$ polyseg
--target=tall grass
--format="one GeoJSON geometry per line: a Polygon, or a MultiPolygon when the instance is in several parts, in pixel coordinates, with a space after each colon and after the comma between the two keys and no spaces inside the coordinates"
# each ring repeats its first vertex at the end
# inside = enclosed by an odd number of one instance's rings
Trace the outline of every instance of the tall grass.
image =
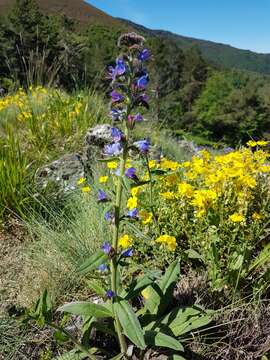
{"type": "Polygon", "coordinates": [[[70,294],[80,287],[82,283],[78,275],[75,271],[79,263],[88,257],[100,247],[103,242],[110,240],[110,235],[108,227],[105,223],[104,215],[101,208],[96,204],[96,200],[89,194],[79,194],[75,192],[67,201],[66,206],[61,214],[55,214],[52,209],[47,209],[54,221],[46,221],[33,213],[31,218],[26,224],[32,241],[26,243],[24,254],[24,270],[21,281],[23,282],[22,290],[18,296],[18,302],[23,305],[28,305],[36,300],[40,292],[46,288],[53,294],[57,302],[68,298],[70,294]]]}
{"type": "Polygon", "coordinates": [[[58,90],[39,88],[32,88],[27,92],[20,90],[16,93],[0,99],[0,199],[0,220],[5,212],[12,211],[22,216],[25,209],[24,205],[29,205],[29,201],[36,201],[29,194],[29,187],[32,191],[34,187],[34,175],[39,166],[43,165],[69,152],[81,150],[83,143],[83,139],[88,128],[105,121],[105,108],[103,100],[94,93],[76,93],[69,95],[58,90]]]}

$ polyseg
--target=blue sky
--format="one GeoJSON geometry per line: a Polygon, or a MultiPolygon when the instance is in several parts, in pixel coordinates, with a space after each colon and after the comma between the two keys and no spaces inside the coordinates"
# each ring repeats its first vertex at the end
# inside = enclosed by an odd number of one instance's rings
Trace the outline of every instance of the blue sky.
{"type": "Polygon", "coordinates": [[[224,43],[243,49],[248,49],[259,52],[266,53],[270,53],[270,0],[86,0],[91,4],[97,7],[113,16],[125,18],[154,29],[158,29],[169,30],[178,34],[198,38],[224,43]]]}

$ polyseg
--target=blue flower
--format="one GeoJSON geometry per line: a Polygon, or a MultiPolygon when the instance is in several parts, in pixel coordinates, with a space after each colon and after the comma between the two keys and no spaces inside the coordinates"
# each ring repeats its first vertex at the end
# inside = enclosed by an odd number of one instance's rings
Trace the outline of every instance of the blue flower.
{"type": "Polygon", "coordinates": [[[147,139],[143,139],[145,140],[138,141],[133,144],[139,149],[142,154],[147,154],[149,152],[150,146],[150,141],[147,139]]]}
{"type": "Polygon", "coordinates": [[[149,82],[149,78],[148,74],[146,74],[142,76],[138,79],[137,78],[136,84],[139,89],[145,89],[147,86],[149,82]]]}
{"type": "Polygon", "coordinates": [[[133,218],[134,219],[138,218],[138,210],[135,208],[133,209],[129,211],[128,211],[127,215],[129,218],[133,218]]]}
{"type": "Polygon", "coordinates": [[[120,142],[123,138],[123,134],[118,128],[114,127],[112,127],[111,131],[111,135],[114,142],[120,142]]]}
{"type": "Polygon", "coordinates": [[[115,297],[115,294],[112,290],[108,290],[106,293],[106,295],[109,299],[113,299],[111,298],[115,297]]]}
{"type": "Polygon", "coordinates": [[[128,249],[122,252],[122,256],[125,257],[132,257],[133,255],[133,249],[131,248],[128,249]]]}
{"type": "Polygon", "coordinates": [[[123,149],[122,150],[122,145],[119,143],[111,143],[113,144],[109,144],[104,147],[104,153],[107,155],[113,156],[117,156],[117,155],[121,154],[121,153],[123,149]]]}
{"type": "Polygon", "coordinates": [[[123,59],[117,58],[116,61],[116,65],[115,69],[116,75],[121,76],[126,72],[126,65],[123,59]]]}
{"type": "Polygon", "coordinates": [[[133,167],[128,168],[125,172],[125,176],[131,179],[137,179],[136,173],[136,169],[133,167]]]}
{"type": "Polygon", "coordinates": [[[117,121],[119,121],[117,120],[121,121],[123,120],[124,110],[118,109],[113,108],[112,110],[111,108],[110,115],[112,119],[112,120],[117,121]]]}
{"type": "Polygon", "coordinates": [[[104,217],[106,221],[110,221],[114,219],[114,218],[113,214],[109,211],[107,211],[104,216],[104,217]]]}
{"type": "Polygon", "coordinates": [[[114,90],[110,93],[112,100],[113,103],[120,102],[124,100],[124,96],[122,94],[115,90],[114,90]]]}
{"type": "Polygon", "coordinates": [[[105,192],[101,190],[98,190],[98,202],[107,202],[108,200],[108,198],[105,192]]]}
{"type": "Polygon", "coordinates": [[[142,50],[138,55],[138,59],[141,61],[146,61],[151,57],[151,53],[150,50],[145,48],[145,49],[142,50]]]}
{"type": "Polygon", "coordinates": [[[99,271],[104,272],[108,270],[108,266],[105,264],[101,264],[98,268],[99,271]]]}
{"type": "Polygon", "coordinates": [[[109,255],[112,249],[112,245],[111,247],[110,243],[106,242],[104,242],[102,246],[102,249],[105,254],[109,255]]]}
{"type": "Polygon", "coordinates": [[[112,79],[113,81],[115,80],[117,76],[122,76],[126,71],[126,65],[123,59],[118,58],[117,60],[116,58],[116,65],[115,67],[111,66],[108,67],[108,77],[112,79]]]}
{"type": "Polygon", "coordinates": [[[137,122],[142,122],[144,120],[143,116],[139,113],[138,113],[134,116],[134,120],[137,122]]]}

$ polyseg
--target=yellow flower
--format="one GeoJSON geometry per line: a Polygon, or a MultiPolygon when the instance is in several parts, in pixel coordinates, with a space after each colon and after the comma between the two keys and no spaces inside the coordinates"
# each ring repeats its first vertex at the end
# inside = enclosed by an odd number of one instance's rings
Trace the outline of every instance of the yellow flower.
{"type": "Polygon", "coordinates": [[[132,197],[136,197],[138,194],[140,190],[140,186],[135,186],[137,187],[133,187],[131,190],[131,193],[132,197]]]}
{"type": "Polygon", "coordinates": [[[131,197],[130,197],[127,202],[127,208],[130,210],[135,209],[137,207],[138,201],[137,197],[135,196],[131,197]]]}
{"type": "Polygon", "coordinates": [[[243,215],[236,213],[235,213],[231,215],[230,214],[229,218],[232,222],[236,223],[239,222],[243,222],[245,219],[243,215]]]}
{"type": "Polygon", "coordinates": [[[131,167],[132,166],[132,162],[131,159],[129,159],[126,161],[125,168],[127,169],[131,167]]]}
{"type": "Polygon", "coordinates": [[[78,185],[80,185],[86,182],[86,178],[80,178],[77,182],[78,185]]]}
{"type": "Polygon", "coordinates": [[[118,167],[118,163],[115,161],[111,161],[107,163],[107,167],[110,169],[116,169],[118,167]]]}
{"type": "Polygon", "coordinates": [[[147,225],[145,224],[151,223],[153,218],[153,214],[144,210],[143,210],[139,212],[139,217],[141,218],[142,222],[142,224],[147,225]]]}
{"type": "Polygon", "coordinates": [[[259,213],[255,212],[252,214],[252,219],[256,221],[260,220],[262,217],[259,213]]]}
{"type": "Polygon", "coordinates": [[[89,193],[91,190],[90,186],[85,186],[81,188],[81,191],[84,193],[89,193]]]}
{"type": "Polygon", "coordinates": [[[185,182],[178,184],[178,190],[179,194],[180,194],[187,197],[192,197],[194,191],[193,186],[185,182]]]}
{"type": "Polygon", "coordinates": [[[257,146],[257,142],[253,140],[249,140],[247,143],[247,146],[252,147],[253,147],[257,146]]]}
{"type": "Polygon", "coordinates": [[[129,237],[130,236],[126,234],[124,235],[120,238],[118,244],[119,242],[119,246],[120,246],[124,249],[128,248],[129,247],[133,244],[133,240],[129,237]]]}
{"type": "Polygon", "coordinates": [[[106,183],[108,180],[108,176],[102,176],[99,178],[99,182],[102,183],[106,183]]]}
{"type": "Polygon", "coordinates": [[[263,146],[267,146],[269,142],[268,141],[260,140],[261,141],[257,141],[257,145],[260,146],[265,147],[263,146]]]}
{"type": "Polygon", "coordinates": [[[163,198],[169,200],[174,199],[175,195],[175,193],[170,191],[166,191],[168,192],[160,193],[160,194],[163,198]]]}
{"type": "Polygon", "coordinates": [[[176,238],[172,236],[168,235],[162,235],[156,239],[155,242],[163,244],[168,247],[169,250],[174,252],[177,246],[176,238]]]}
{"type": "Polygon", "coordinates": [[[148,163],[149,168],[151,169],[155,167],[156,165],[156,161],[154,160],[150,160],[148,163]]]}

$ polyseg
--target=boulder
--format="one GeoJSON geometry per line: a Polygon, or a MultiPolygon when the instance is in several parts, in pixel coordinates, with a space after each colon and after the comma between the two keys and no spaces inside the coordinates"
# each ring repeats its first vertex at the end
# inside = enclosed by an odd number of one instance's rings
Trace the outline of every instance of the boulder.
{"type": "Polygon", "coordinates": [[[79,178],[84,177],[85,175],[83,156],[84,155],[78,153],[66,155],[39,169],[36,175],[36,182],[41,188],[45,188],[49,184],[53,184],[57,186],[57,188],[62,188],[65,190],[74,189],[79,178]]]}

